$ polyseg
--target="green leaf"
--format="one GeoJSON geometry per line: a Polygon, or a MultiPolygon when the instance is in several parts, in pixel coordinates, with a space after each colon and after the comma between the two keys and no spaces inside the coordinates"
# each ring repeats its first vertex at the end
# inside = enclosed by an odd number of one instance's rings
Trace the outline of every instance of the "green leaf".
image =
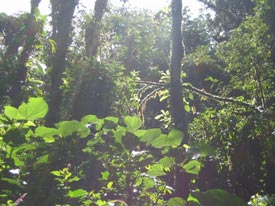
{"type": "Polygon", "coordinates": [[[195,160],[193,160],[189,161],[186,165],[185,163],[182,167],[184,169],[186,173],[198,175],[201,169],[201,163],[199,161],[195,160]]]}
{"type": "Polygon", "coordinates": [[[169,141],[168,140],[168,136],[164,134],[161,134],[161,135],[152,141],[151,145],[154,147],[160,149],[158,148],[162,148],[170,145],[169,141]]]}
{"type": "Polygon", "coordinates": [[[49,154],[45,155],[44,155],[40,157],[39,158],[36,162],[36,164],[44,164],[48,163],[48,160],[49,154]]]}
{"type": "Polygon", "coordinates": [[[95,115],[87,115],[81,118],[81,122],[85,123],[83,124],[95,123],[97,120],[97,116],[95,115]]]}
{"type": "Polygon", "coordinates": [[[108,182],[107,187],[107,189],[111,189],[113,185],[113,184],[112,180],[111,182],[108,182]]]}
{"type": "Polygon", "coordinates": [[[105,120],[113,122],[114,124],[118,124],[119,119],[117,117],[109,116],[110,117],[106,117],[105,120]]]}
{"type": "Polygon", "coordinates": [[[7,117],[11,119],[19,120],[23,120],[26,118],[20,114],[17,109],[11,106],[5,106],[5,108],[4,112],[7,117]]]}
{"type": "Polygon", "coordinates": [[[183,133],[181,131],[174,129],[170,131],[168,135],[168,141],[170,142],[170,146],[176,147],[180,145],[182,143],[183,137],[183,133]]]}
{"type": "Polygon", "coordinates": [[[186,203],[187,202],[183,199],[179,197],[173,197],[175,198],[170,198],[167,203],[167,206],[184,206],[186,203]]]}
{"type": "Polygon", "coordinates": [[[24,152],[29,151],[35,150],[37,147],[36,145],[32,144],[21,144],[21,145],[13,150],[13,154],[17,154],[16,153],[24,151],[24,152]]]}
{"type": "Polygon", "coordinates": [[[186,112],[190,112],[191,111],[191,107],[189,105],[185,104],[184,107],[184,108],[186,112]]]}
{"type": "Polygon", "coordinates": [[[174,129],[169,132],[168,136],[163,134],[162,134],[158,137],[152,141],[152,146],[156,148],[171,147],[176,147],[180,145],[182,141],[183,137],[183,133],[180,131],[174,129]]]}
{"type": "Polygon", "coordinates": [[[2,177],[1,180],[7,182],[7,183],[15,185],[19,187],[23,188],[21,184],[16,180],[18,179],[14,179],[2,177]]]}
{"type": "Polygon", "coordinates": [[[140,139],[140,141],[149,143],[149,144],[155,139],[161,135],[161,130],[158,128],[153,128],[155,129],[150,129],[145,132],[146,133],[142,135],[140,139]]]}
{"type": "Polygon", "coordinates": [[[153,179],[147,178],[143,178],[143,181],[144,189],[149,189],[153,188],[156,184],[153,179]]]}
{"type": "Polygon", "coordinates": [[[69,179],[68,182],[70,182],[70,183],[79,181],[80,179],[80,178],[76,176],[74,177],[69,179]]]}
{"type": "Polygon", "coordinates": [[[67,137],[73,134],[73,133],[77,133],[82,138],[87,137],[90,133],[90,131],[83,122],[79,122],[74,120],[72,121],[63,121],[56,124],[57,127],[60,132],[62,137],[67,137]]]}
{"type": "Polygon", "coordinates": [[[141,119],[135,116],[127,116],[124,118],[124,122],[128,131],[134,131],[140,128],[141,127],[143,123],[141,119]]]}
{"type": "Polygon", "coordinates": [[[191,195],[193,194],[190,193],[187,199],[188,202],[192,202],[196,203],[200,205],[200,203],[198,199],[195,197],[191,195]]]}
{"type": "Polygon", "coordinates": [[[224,190],[220,189],[212,189],[205,192],[195,192],[194,191],[193,196],[197,198],[201,204],[201,206],[210,206],[208,205],[215,206],[246,206],[246,203],[241,199],[233,194],[231,194],[224,190]]]}
{"type": "Polygon", "coordinates": [[[54,128],[50,128],[42,126],[41,127],[37,127],[35,131],[34,135],[38,137],[42,137],[43,139],[46,143],[50,143],[55,142],[54,136],[59,135],[59,130],[58,130],[54,128]]]}
{"type": "Polygon", "coordinates": [[[153,164],[155,165],[150,165],[147,167],[148,171],[147,174],[150,176],[154,176],[154,177],[166,175],[166,173],[164,171],[164,167],[160,164],[153,164]]]}
{"type": "Polygon", "coordinates": [[[54,176],[58,176],[58,177],[62,176],[61,172],[59,171],[51,171],[50,173],[54,175],[54,176]]]}
{"type": "Polygon", "coordinates": [[[41,118],[44,118],[48,111],[48,106],[46,102],[41,98],[30,98],[28,103],[27,104],[25,103],[21,104],[18,109],[18,112],[28,120],[33,120],[41,118]]]}
{"type": "Polygon", "coordinates": [[[73,190],[69,190],[68,195],[70,198],[77,198],[84,197],[87,193],[88,192],[82,189],[78,189],[76,190],[71,191],[73,190]]]}
{"type": "Polygon", "coordinates": [[[145,135],[148,130],[137,130],[133,132],[136,136],[140,138],[144,135],[145,135]]]}
{"type": "Polygon", "coordinates": [[[103,181],[104,180],[108,180],[108,179],[110,175],[109,171],[106,171],[101,173],[103,181]]]}
{"type": "Polygon", "coordinates": [[[174,157],[170,157],[166,156],[167,157],[163,157],[163,158],[159,160],[159,164],[160,164],[164,167],[171,167],[174,163],[175,165],[175,158],[174,157]]]}

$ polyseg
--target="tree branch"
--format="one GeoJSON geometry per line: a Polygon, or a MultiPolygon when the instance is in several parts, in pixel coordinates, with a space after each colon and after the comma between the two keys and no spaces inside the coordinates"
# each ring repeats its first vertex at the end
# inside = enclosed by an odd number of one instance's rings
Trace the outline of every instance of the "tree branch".
{"type": "MultiPolygon", "coordinates": [[[[262,111],[257,107],[246,102],[235,99],[232,97],[224,97],[212,94],[205,91],[197,88],[190,84],[186,84],[188,85],[183,85],[183,88],[188,89],[188,90],[196,93],[201,96],[205,96],[214,100],[222,102],[227,102],[239,105],[251,109],[256,112],[261,113],[262,111]]],[[[163,88],[163,87],[168,89],[169,87],[169,85],[164,83],[153,82],[147,81],[136,81],[136,83],[142,84],[153,85],[158,86],[163,88]]]]}

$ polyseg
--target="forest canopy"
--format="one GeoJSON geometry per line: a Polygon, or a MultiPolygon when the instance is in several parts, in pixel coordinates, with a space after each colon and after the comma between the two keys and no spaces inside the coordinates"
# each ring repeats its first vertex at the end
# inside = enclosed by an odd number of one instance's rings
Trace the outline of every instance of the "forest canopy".
{"type": "Polygon", "coordinates": [[[109,0],[96,0],[92,12],[82,11],[79,0],[50,0],[50,15],[42,15],[38,9],[43,0],[30,0],[30,11],[12,15],[0,13],[0,204],[4,206],[24,205],[29,206],[73,205],[102,206],[268,206],[275,205],[275,122],[275,2],[270,0],[198,0],[204,8],[199,15],[194,16],[188,7],[184,7],[182,0],[171,0],[169,7],[153,12],[146,10],[129,8],[130,0],[121,0],[122,6],[113,5],[109,0]]]}

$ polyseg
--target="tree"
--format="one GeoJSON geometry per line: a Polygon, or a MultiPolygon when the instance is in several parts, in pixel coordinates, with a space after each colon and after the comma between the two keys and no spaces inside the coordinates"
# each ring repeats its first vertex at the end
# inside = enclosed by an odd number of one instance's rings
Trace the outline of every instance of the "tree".
{"type": "Polygon", "coordinates": [[[68,47],[71,41],[70,35],[72,28],[72,21],[74,13],[75,8],[78,4],[78,0],[51,0],[52,7],[52,11],[51,15],[52,17],[52,38],[55,43],[55,52],[52,56],[50,62],[51,60],[51,68],[52,66],[50,77],[51,75],[51,85],[49,99],[49,112],[47,116],[47,124],[52,125],[60,119],[60,115],[62,99],[63,94],[61,89],[63,73],[66,71],[66,58],[68,47]]]}
{"type": "MultiPolygon", "coordinates": [[[[184,52],[183,48],[181,27],[182,23],[182,0],[172,0],[172,47],[171,64],[170,68],[171,72],[170,87],[170,106],[171,114],[175,128],[179,129],[179,130],[183,131],[184,136],[183,137],[183,142],[188,144],[188,124],[187,115],[184,109],[183,99],[182,94],[182,66],[181,64],[184,52]]],[[[175,195],[181,197],[187,197],[188,193],[189,193],[188,182],[186,175],[181,173],[180,168],[176,168],[175,187],[175,195]]]]}

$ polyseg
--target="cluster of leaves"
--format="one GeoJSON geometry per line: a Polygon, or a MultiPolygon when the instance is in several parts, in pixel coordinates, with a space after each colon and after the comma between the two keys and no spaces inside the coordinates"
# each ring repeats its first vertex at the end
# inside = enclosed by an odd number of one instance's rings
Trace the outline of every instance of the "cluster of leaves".
{"type": "MultiPolygon", "coordinates": [[[[32,183],[31,174],[42,165],[51,163],[51,156],[50,151],[58,141],[75,137],[87,140],[82,152],[88,154],[85,164],[92,164],[96,167],[100,167],[99,188],[91,191],[76,187],[72,184],[86,178],[86,174],[80,171],[76,173],[73,165],[50,172],[58,183],[58,190],[62,191],[68,204],[76,201],[82,205],[106,205],[113,202],[122,205],[130,204],[153,205],[184,205],[186,201],[178,197],[164,198],[173,194],[173,185],[169,185],[164,177],[173,172],[177,166],[186,172],[195,176],[199,174],[202,164],[198,159],[192,159],[193,154],[189,145],[180,146],[184,135],[179,130],[171,130],[168,134],[164,134],[157,128],[146,130],[141,129],[142,121],[136,116],[127,116],[122,119],[110,116],[100,120],[94,115],[86,115],[79,121],[64,121],[57,123],[54,128],[44,127],[42,119],[46,115],[48,108],[47,104],[42,98],[30,98],[28,103],[23,103],[17,108],[10,106],[5,107],[4,113],[1,117],[1,182],[8,187],[1,190],[1,201],[6,205],[16,205],[16,197],[20,198],[19,192],[26,192],[32,183]],[[172,155],[178,150],[182,155],[178,157],[172,155]]],[[[203,193],[197,192],[187,200],[193,202],[206,201],[216,201],[214,197],[221,193],[228,195],[225,191],[214,191],[210,192],[214,199],[203,200],[203,193]]],[[[206,150],[201,150],[201,156],[210,155],[206,150]]]]}

